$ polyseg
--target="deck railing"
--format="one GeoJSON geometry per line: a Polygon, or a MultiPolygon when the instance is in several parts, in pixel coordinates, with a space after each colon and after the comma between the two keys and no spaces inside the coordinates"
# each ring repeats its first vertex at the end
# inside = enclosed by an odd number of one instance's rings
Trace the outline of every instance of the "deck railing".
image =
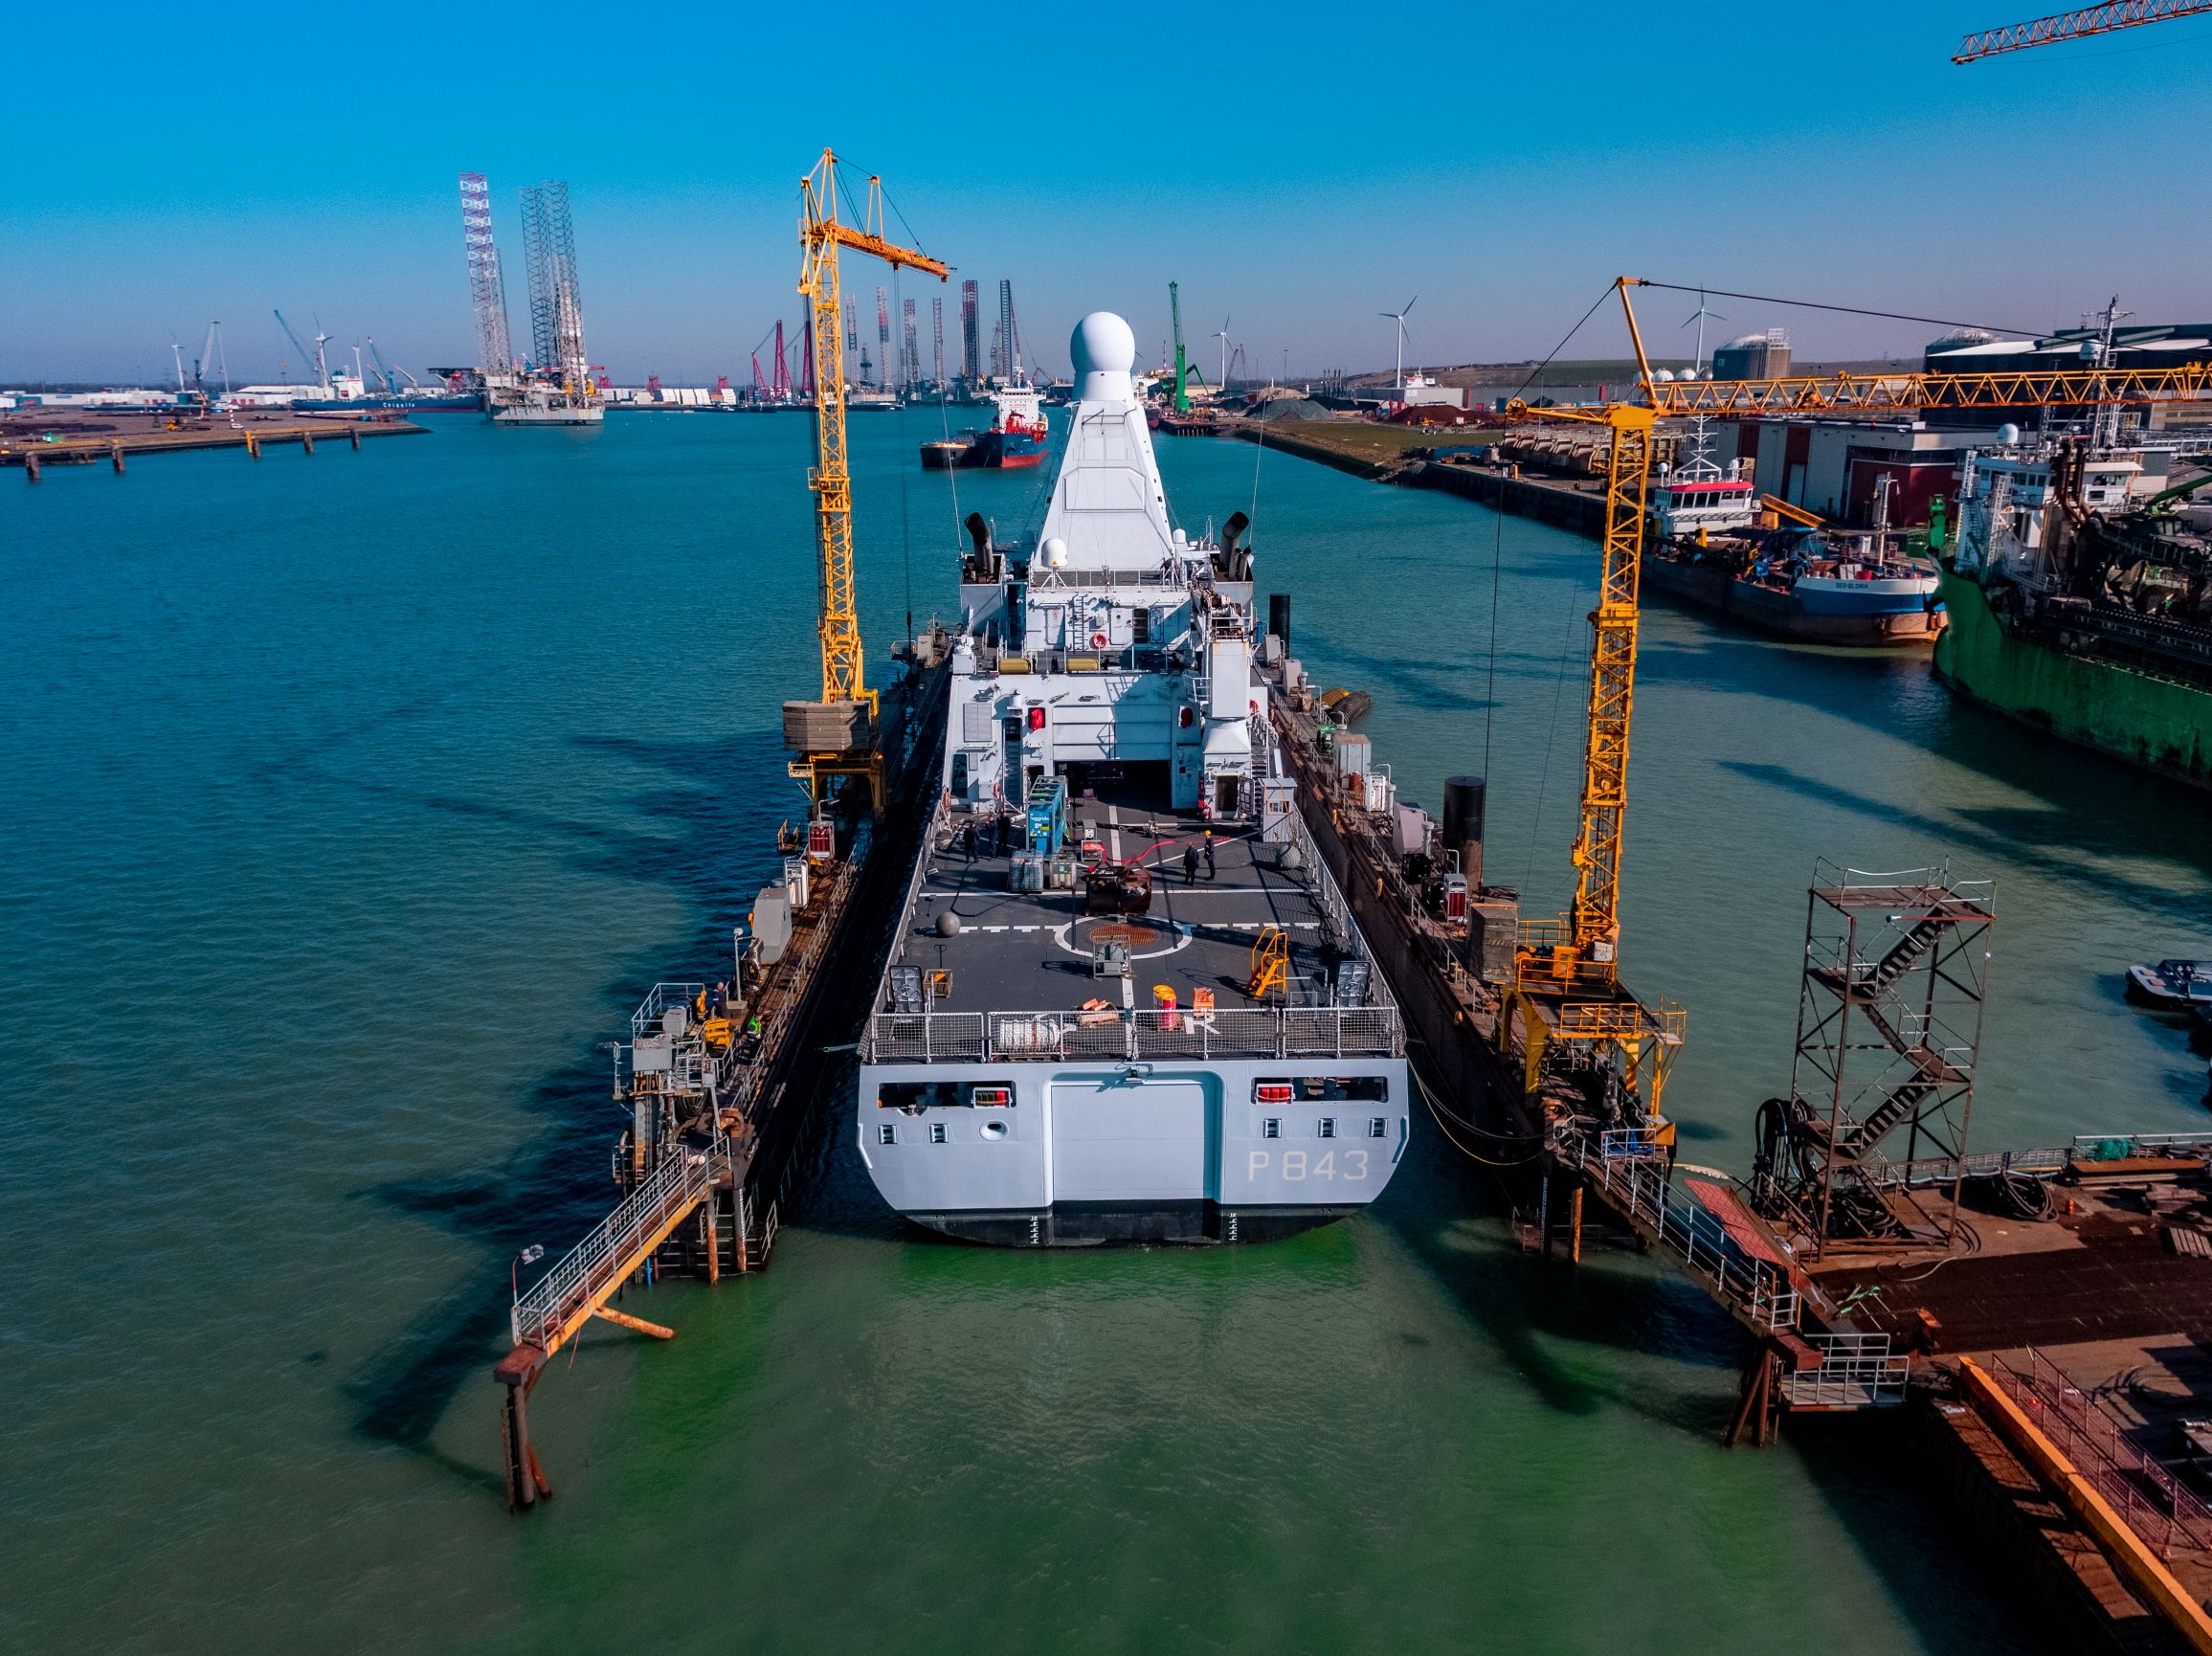
{"type": "Polygon", "coordinates": [[[877,1013],[862,1041],[862,1061],[871,1063],[1023,1062],[1134,1062],[1173,1059],[1341,1057],[1403,1057],[1403,1026],[1395,1005],[1352,1007],[1233,1008],[1208,1012],[1145,1010],[1113,1012],[1048,1011],[877,1013]]]}
{"type": "Polygon", "coordinates": [[[1992,1377],[2120,1511],[2127,1524],[2149,1545],[2169,1558],[2176,1550],[2212,1552],[2212,1510],[2160,1463],[2127,1439],[2119,1422],[2098,1406],[2040,1353],[2030,1350],[2024,1369],[2000,1358],[1989,1365],[1992,1377]]]}

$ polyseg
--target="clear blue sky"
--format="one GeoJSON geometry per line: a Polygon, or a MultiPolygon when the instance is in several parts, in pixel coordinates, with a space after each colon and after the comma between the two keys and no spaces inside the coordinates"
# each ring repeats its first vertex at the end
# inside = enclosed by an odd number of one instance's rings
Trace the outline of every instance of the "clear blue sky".
{"type": "MultiPolygon", "coordinates": [[[[2212,23],[2166,24],[1961,68],[1947,61],[1960,33],[2033,14],[2044,0],[1841,4],[1326,6],[585,8],[547,4],[209,10],[174,7],[25,8],[7,26],[9,165],[0,174],[0,378],[160,376],[172,334],[193,353],[211,317],[224,318],[234,375],[272,376],[281,350],[271,307],[346,345],[369,333],[409,368],[472,356],[455,176],[465,168],[491,175],[513,315],[525,317],[515,189],[547,176],[570,181],[590,347],[622,381],[742,376],[749,348],[779,315],[795,324],[795,181],[825,142],[884,178],[924,245],[985,285],[1012,277],[1027,340],[1062,368],[1069,324],[1098,305],[1128,314],[1149,357],[1167,331],[1166,281],[1178,279],[1196,356],[1212,366],[1222,318],[1261,368],[1387,367],[1393,327],[1375,315],[1417,294],[1410,353],[1426,361],[1500,360],[1548,350],[1617,272],[2030,327],[2068,324],[2113,291],[2145,319],[2202,320],[2212,232],[2201,178],[2212,23]]],[[[1933,330],[1717,302],[1726,331],[1787,324],[1802,357],[1915,352],[1933,330]]],[[[1619,352],[1620,324],[1604,312],[1568,355],[1619,352]]],[[[1654,295],[1649,319],[1663,341],[1695,302],[1654,295]]],[[[869,302],[879,272],[855,259],[848,281],[869,302]]]]}

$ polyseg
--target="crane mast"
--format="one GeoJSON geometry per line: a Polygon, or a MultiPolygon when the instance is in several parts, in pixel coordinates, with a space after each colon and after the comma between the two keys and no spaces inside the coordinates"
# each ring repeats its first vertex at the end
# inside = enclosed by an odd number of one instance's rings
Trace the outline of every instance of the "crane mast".
{"type": "Polygon", "coordinates": [[[1171,312],[1174,355],[1174,385],[1173,407],[1177,413],[1188,413],[1192,406],[1187,391],[1187,363],[1185,347],[1180,323],[1177,282],[1170,281],[1171,312]]]}
{"type": "Polygon", "coordinates": [[[867,688],[854,582],[851,483],[847,460],[845,374],[838,345],[844,338],[838,250],[846,248],[947,279],[947,264],[884,238],[881,179],[871,176],[861,223],[856,227],[839,219],[838,184],[835,152],[828,148],[802,181],[802,269],[798,291],[808,302],[816,450],[808,483],[816,498],[821,679],[820,703],[785,705],[786,740],[798,753],[791,773],[806,782],[818,804],[838,775],[867,777],[874,806],[882,805],[881,765],[875,731],[878,696],[867,688]]]}

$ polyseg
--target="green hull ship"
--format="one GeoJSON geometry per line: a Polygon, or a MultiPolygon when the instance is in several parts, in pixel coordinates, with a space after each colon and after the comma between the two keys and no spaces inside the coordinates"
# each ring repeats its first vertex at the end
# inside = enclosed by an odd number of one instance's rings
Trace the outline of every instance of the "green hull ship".
{"type": "Polygon", "coordinates": [[[1938,678],[1973,701],[2066,740],[2127,760],[2201,787],[2212,787],[2212,686],[2144,670],[2010,629],[1992,608],[1978,581],[1945,568],[1940,590],[1950,621],[1934,645],[1933,665],[1938,678]]]}
{"type": "MultiPolygon", "coordinates": [[[[2212,504],[2190,499],[2212,480],[2212,470],[2145,495],[2172,461],[2168,452],[2061,438],[1971,454],[1962,471],[1957,547],[1941,560],[1940,593],[1949,620],[1933,655],[1936,676],[1975,702],[2062,738],[2200,787],[2212,787],[2212,504]]],[[[1939,504],[1930,536],[1938,548],[1946,536],[1939,504]]]]}

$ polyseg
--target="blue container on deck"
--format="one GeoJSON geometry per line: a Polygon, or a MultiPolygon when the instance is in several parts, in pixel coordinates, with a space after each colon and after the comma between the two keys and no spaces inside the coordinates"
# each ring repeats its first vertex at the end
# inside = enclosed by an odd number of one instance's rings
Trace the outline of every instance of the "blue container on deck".
{"type": "Polygon", "coordinates": [[[1061,849],[1066,839],[1068,795],[1064,778],[1043,776],[1033,783],[1028,800],[1026,846],[1033,854],[1049,855],[1061,849]]]}

